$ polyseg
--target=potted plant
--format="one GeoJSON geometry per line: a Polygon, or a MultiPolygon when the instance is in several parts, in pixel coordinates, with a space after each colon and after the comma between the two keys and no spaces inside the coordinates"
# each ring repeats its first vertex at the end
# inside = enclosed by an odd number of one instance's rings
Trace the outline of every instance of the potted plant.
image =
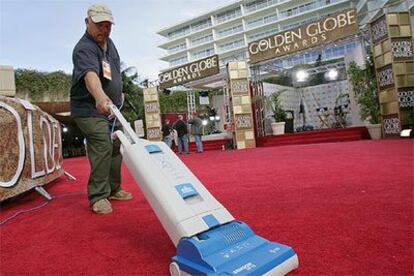
{"type": "Polygon", "coordinates": [[[285,133],[285,127],[287,116],[286,112],[283,108],[280,100],[280,96],[283,92],[284,91],[280,91],[267,96],[266,101],[267,110],[271,112],[274,120],[271,124],[273,135],[280,135],[285,133]]]}
{"type": "Polygon", "coordinates": [[[362,68],[355,63],[356,62],[351,62],[349,68],[347,72],[352,85],[352,88],[355,95],[356,100],[360,107],[360,115],[361,119],[369,123],[366,126],[370,134],[372,139],[378,139],[382,138],[381,131],[379,103],[377,88],[375,70],[374,66],[371,58],[367,60],[365,68],[362,68]]]}

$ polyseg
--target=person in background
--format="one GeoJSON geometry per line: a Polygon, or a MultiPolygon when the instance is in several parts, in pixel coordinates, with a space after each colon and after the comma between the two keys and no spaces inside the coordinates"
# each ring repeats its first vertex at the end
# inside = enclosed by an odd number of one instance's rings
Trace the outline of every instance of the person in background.
{"type": "Polygon", "coordinates": [[[172,147],[173,135],[173,130],[170,124],[170,120],[166,119],[162,128],[163,140],[170,148],[172,147]]]}
{"type": "Polygon", "coordinates": [[[109,118],[111,114],[108,104],[114,104],[119,107],[122,105],[122,84],[119,53],[110,37],[112,25],[114,21],[111,10],[107,6],[101,5],[93,5],[89,7],[85,20],[86,31],[74,48],[72,58],[74,64],[70,94],[71,115],[87,140],[87,154],[90,165],[90,174],[88,182],[88,198],[93,212],[100,214],[107,214],[112,212],[112,206],[109,200],[129,200],[133,198],[132,194],[121,189],[121,167],[122,157],[120,153],[120,141],[112,139],[112,132],[120,127],[113,126],[109,118]]]}
{"type": "Polygon", "coordinates": [[[186,154],[189,154],[188,133],[187,126],[183,119],[183,115],[178,115],[178,119],[174,122],[173,127],[177,132],[178,151],[180,155],[184,150],[186,154]]]}
{"type": "Polygon", "coordinates": [[[188,122],[191,126],[191,133],[194,137],[196,145],[197,153],[202,153],[203,151],[203,145],[202,141],[203,129],[202,121],[198,116],[196,112],[194,112],[188,122]]]}

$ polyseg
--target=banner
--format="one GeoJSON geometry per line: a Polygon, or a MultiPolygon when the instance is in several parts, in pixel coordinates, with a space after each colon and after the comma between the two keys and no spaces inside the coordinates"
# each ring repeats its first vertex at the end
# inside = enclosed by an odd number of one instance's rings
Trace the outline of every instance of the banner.
{"type": "Polygon", "coordinates": [[[60,123],[50,115],[44,112],[37,107],[22,99],[0,96],[0,163],[0,201],[7,199],[29,190],[34,187],[46,184],[61,176],[64,172],[62,165],[63,160],[62,155],[61,130],[60,123]]]}
{"type": "Polygon", "coordinates": [[[358,32],[358,25],[356,21],[356,9],[351,9],[327,17],[319,21],[311,23],[295,28],[249,43],[248,48],[250,60],[250,63],[254,63],[294,53],[305,49],[314,47],[325,43],[329,43],[349,36],[354,35],[358,32]]]}
{"type": "Polygon", "coordinates": [[[161,90],[167,88],[175,86],[186,83],[191,81],[200,79],[220,73],[219,72],[219,64],[218,55],[214,55],[209,57],[196,61],[189,63],[163,73],[159,74],[159,86],[161,90]]]}

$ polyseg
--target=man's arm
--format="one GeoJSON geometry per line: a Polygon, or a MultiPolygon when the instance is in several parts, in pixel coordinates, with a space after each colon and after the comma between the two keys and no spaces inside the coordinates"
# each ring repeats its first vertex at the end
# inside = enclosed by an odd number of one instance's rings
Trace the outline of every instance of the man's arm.
{"type": "Polygon", "coordinates": [[[96,107],[98,111],[99,112],[105,115],[109,115],[111,113],[109,107],[108,109],[108,104],[112,104],[112,102],[102,89],[102,85],[99,78],[96,73],[92,71],[88,71],[85,75],[84,79],[85,79],[86,88],[93,97],[94,98],[96,103],[96,107]]]}

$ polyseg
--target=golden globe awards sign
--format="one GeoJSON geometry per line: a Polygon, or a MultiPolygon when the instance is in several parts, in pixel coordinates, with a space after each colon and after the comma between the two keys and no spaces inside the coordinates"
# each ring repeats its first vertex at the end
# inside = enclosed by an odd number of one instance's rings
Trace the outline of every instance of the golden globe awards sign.
{"type": "Polygon", "coordinates": [[[209,57],[196,61],[189,63],[163,73],[159,74],[159,85],[160,89],[163,89],[186,83],[195,80],[201,79],[209,76],[214,75],[219,73],[219,66],[218,55],[214,55],[209,57]]]}
{"type": "Polygon", "coordinates": [[[250,59],[250,63],[255,63],[300,51],[305,49],[314,47],[322,44],[331,42],[356,34],[358,31],[358,25],[356,21],[356,9],[351,9],[327,17],[319,21],[311,23],[286,31],[249,43],[248,48],[250,59]]]}
{"type": "Polygon", "coordinates": [[[61,130],[60,123],[50,115],[42,111],[37,107],[22,99],[0,96],[0,192],[0,201],[10,198],[31,189],[35,186],[43,185],[48,183],[61,176],[64,172],[62,165],[63,161],[62,155],[61,130]]]}

